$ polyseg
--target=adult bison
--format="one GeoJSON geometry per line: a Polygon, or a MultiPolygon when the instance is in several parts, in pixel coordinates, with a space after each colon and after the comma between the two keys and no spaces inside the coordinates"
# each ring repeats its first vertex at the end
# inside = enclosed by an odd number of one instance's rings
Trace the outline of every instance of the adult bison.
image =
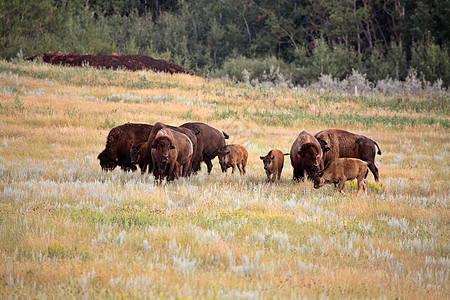
{"type": "Polygon", "coordinates": [[[201,153],[199,153],[197,135],[191,130],[187,128],[168,125],[160,122],[155,123],[147,141],[147,150],[148,156],[150,160],[150,165],[153,165],[152,161],[151,151],[152,153],[152,146],[155,139],[159,131],[164,128],[168,128],[178,132],[185,134],[189,138],[192,143],[193,147],[193,156],[191,160],[190,164],[187,170],[187,175],[190,175],[192,171],[192,164],[197,163],[197,159],[201,159],[201,153]]]}
{"type": "Polygon", "coordinates": [[[187,135],[167,127],[162,127],[157,133],[151,147],[151,155],[153,166],[153,173],[156,179],[161,179],[166,178],[170,180],[177,178],[181,175],[186,177],[190,168],[193,155],[193,146],[192,142],[187,135]]]}
{"type": "Polygon", "coordinates": [[[293,178],[295,181],[304,180],[305,172],[306,172],[308,178],[312,180],[315,176],[318,170],[323,168],[323,152],[320,144],[314,136],[303,130],[298,136],[292,145],[290,151],[290,157],[291,163],[293,167],[293,178]]]}
{"type": "Polygon", "coordinates": [[[126,123],[113,128],[112,128],[108,134],[105,148],[98,156],[102,169],[108,171],[113,170],[119,165],[123,170],[127,171],[131,170],[134,171],[137,169],[135,165],[131,163],[130,150],[132,146],[147,141],[149,135],[152,130],[153,126],[148,124],[126,123]]]}
{"type": "Polygon", "coordinates": [[[211,161],[218,155],[218,151],[226,145],[225,139],[228,139],[229,137],[225,132],[221,132],[215,128],[211,126],[204,123],[198,122],[189,122],[179,126],[192,130],[197,136],[198,143],[197,145],[199,153],[201,157],[197,157],[192,166],[194,172],[198,172],[201,168],[201,161],[206,162],[208,174],[212,172],[211,171],[213,166],[211,161]]]}
{"type": "Polygon", "coordinates": [[[378,169],[375,165],[375,154],[382,155],[381,151],[377,143],[368,137],[339,129],[332,128],[323,130],[315,134],[315,137],[319,142],[324,153],[324,164],[327,165],[327,163],[337,158],[356,158],[373,163],[368,165],[370,170],[373,174],[376,182],[379,182],[379,174],[378,169]],[[378,152],[376,152],[376,148],[378,148],[378,152]]]}

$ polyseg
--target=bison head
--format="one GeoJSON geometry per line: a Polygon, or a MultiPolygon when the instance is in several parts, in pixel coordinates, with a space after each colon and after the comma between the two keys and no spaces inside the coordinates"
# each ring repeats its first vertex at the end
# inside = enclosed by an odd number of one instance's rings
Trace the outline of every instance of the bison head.
{"type": "Polygon", "coordinates": [[[141,143],[135,146],[136,147],[131,147],[130,152],[131,163],[134,164],[138,163],[142,155],[141,156],[141,151],[146,151],[146,148],[141,146],[147,143],[141,143]]]}
{"type": "Polygon", "coordinates": [[[319,171],[314,178],[314,188],[317,189],[321,187],[325,183],[325,179],[323,177],[323,173],[324,175],[323,171],[319,171]]]}
{"type": "Polygon", "coordinates": [[[154,149],[155,156],[157,159],[158,164],[159,162],[159,167],[163,169],[165,168],[169,160],[169,156],[170,150],[176,149],[175,148],[170,139],[169,139],[165,137],[163,138],[159,138],[154,141],[152,145],[152,149],[154,149]]]}
{"type": "Polygon", "coordinates": [[[314,178],[315,174],[320,166],[320,162],[322,158],[321,155],[322,153],[318,147],[312,143],[306,143],[308,144],[304,144],[301,148],[300,151],[297,152],[297,156],[302,159],[301,160],[303,167],[307,172],[310,178],[314,178]]]}
{"type": "Polygon", "coordinates": [[[218,156],[219,162],[221,166],[222,171],[225,172],[228,166],[229,162],[229,158],[230,150],[229,150],[226,148],[221,148],[218,152],[218,156]]]}
{"type": "Polygon", "coordinates": [[[97,158],[99,159],[102,170],[109,171],[111,171],[115,169],[119,164],[119,160],[117,156],[112,153],[109,152],[104,150],[99,154],[97,158]]]}
{"type": "Polygon", "coordinates": [[[328,152],[326,151],[330,151],[329,142],[326,141],[320,138],[317,138],[317,140],[321,146],[323,153],[328,152]]]}
{"type": "Polygon", "coordinates": [[[260,156],[260,158],[263,162],[265,171],[266,170],[271,170],[271,168],[272,162],[275,157],[276,156],[272,155],[272,151],[271,151],[265,156],[260,156]]]}

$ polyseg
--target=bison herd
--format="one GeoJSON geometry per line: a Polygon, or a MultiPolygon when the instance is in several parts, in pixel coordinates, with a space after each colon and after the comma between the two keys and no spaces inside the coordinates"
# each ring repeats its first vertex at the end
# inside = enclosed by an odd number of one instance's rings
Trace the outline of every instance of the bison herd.
{"type": "MultiPolygon", "coordinates": [[[[213,166],[211,161],[218,156],[222,172],[226,172],[228,168],[232,168],[233,173],[238,169],[241,175],[245,175],[248,156],[247,150],[242,145],[227,145],[225,140],[229,138],[226,133],[204,123],[198,122],[189,122],[176,127],[158,122],[153,125],[145,124],[128,123],[112,128],[108,134],[105,148],[98,156],[102,169],[106,171],[114,169],[118,166],[127,171],[136,171],[138,166],[143,174],[147,172],[152,173],[157,180],[171,180],[196,174],[201,168],[201,161],[207,165],[207,173],[211,172],[213,166]]],[[[369,170],[373,173],[375,180],[379,182],[379,174],[375,162],[375,154],[382,155],[378,144],[370,138],[339,129],[326,129],[312,135],[306,131],[302,131],[292,144],[289,154],[277,149],[270,150],[266,156],[259,156],[263,162],[268,181],[280,180],[285,155],[290,155],[290,159],[293,170],[293,180],[298,181],[303,181],[305,177],[314,181],[314,188],[319,188],[325,183],[334,184],[336,189],[343,194],[344,183],[348,180],[358,179],[358,196],[362,188],[367,193],[365,181],[369,170]]]]}

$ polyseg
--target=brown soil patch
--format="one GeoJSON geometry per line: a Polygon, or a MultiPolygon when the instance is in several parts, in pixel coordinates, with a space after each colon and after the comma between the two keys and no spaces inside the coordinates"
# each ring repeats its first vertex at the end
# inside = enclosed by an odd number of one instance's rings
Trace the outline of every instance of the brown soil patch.
{"type": "Polygon", "coordinates": [[[129,70],[133,71],[140,70],[151,70],[155,72],[166,72],[171,74],[176,73],[192,74],[189,70],[184,67],[171,62],[160,59],[155,59],[151,57],[142,55],[119,55],[114,53],[113,55],[87,55],[59,52],[47,52],[43,54],[39,53],[25,58],[25,60],[33,60],[41,57],[44,62],[56,65],[72,66],[83,67],[88,66],[97,68],[129,70]]]}

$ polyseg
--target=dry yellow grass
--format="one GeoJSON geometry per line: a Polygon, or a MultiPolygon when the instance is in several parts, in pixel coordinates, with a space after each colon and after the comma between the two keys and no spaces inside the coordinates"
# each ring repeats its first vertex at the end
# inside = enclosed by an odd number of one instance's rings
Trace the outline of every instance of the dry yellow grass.
{"type": "Polygon", "coordinates": [[[368,105],[364,99],[305,91],[255,89],[230,83],[191,76],[85,69],[73,69],[28,63],[16,64],[0,61],[0,298],[157,298],[228,299],[329,297],[334,298],[446,298],[449,293],[450,256],[450,234],[448,192],[450,188],[448,115],[435,111],[400,111],[368,105]],[[206,175],[205,166],[199,175],[156,186],[151,176],[117,170],[107,173],[101,171],[96,157],[103,148],[110,128],[128,122],[154,123],[158,121],[178,125],[191,120],[205,122],[230,134],[228,142],[243,144],[249,151],[248,176],[222,175],[216,159],[211,176],[206,175]],[[292,168],[287,156],[281,182],[268,185],[260,157],[276,147],[286,153],[299,132],[304,129],[312,133],[328,127],[338,127],[369,136],[378,142],[384,155],[376,157],[382,184],[374,183],[372,173],[368,178],[368,197],[355,197],[355,183],[346,184],[346,196],[339,195],[330,185],[315,191],[311,182],[292,183],[292,168]]]}

